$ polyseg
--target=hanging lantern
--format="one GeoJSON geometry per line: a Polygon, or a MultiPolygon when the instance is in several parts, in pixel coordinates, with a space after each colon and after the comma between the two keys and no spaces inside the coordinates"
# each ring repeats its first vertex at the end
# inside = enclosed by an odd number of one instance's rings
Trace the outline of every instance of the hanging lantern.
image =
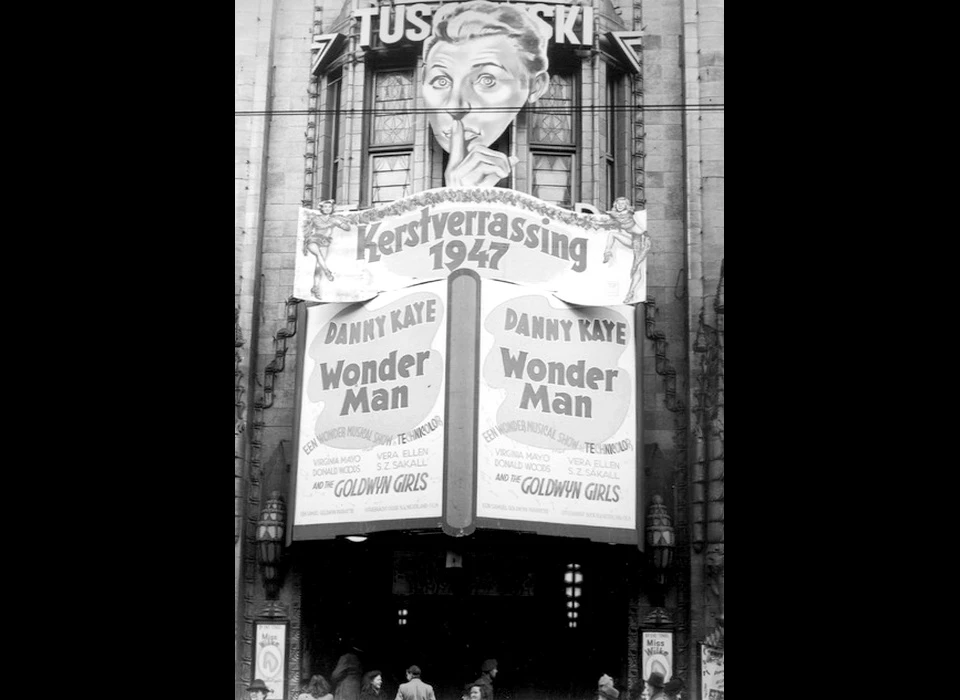
{"type": "Polygon", "coordinates": [[[264,583],[267,598],[271,600],[277,600],[280,586],[279,566],[284,539],[285,525],[285,506],[279,491],[272,491],[262,511],[257,529],[257,539],[260,564],[263,570],[264,583]]]}
{"type": "Polygon", "coordinates": [[[660,495],[654,495],[647,514],[646,537],[646,542],[658,583],[664,587],[666,583],[666,576],[672,564],[675,542],[674,531],[671,524],[671,519],[660,495]]]}

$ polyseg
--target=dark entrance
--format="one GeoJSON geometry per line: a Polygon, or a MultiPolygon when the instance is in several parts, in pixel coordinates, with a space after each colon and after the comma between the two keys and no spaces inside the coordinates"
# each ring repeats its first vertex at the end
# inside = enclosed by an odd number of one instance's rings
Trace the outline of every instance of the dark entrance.
{"type": "Polygon", "coordinates": [[[420,665],[424,681],[434,686],[438,700],[459,700],[462,685],[479,677],[482,660],[496,657],[500,669],[494,685],[497,700],[526,700],[530,699],[583,700],[590,697],[601,674],[608,673],[625,689],[628,610],[629,572],[636,570],[640,555],[634,547],[591,543],[583,540],[493,532],[480,532],[458,541],[441,534],[381,534],[359,544],[343,541],[298,543],[295,548],[302,585],[303,673],[322,673],[328,680],[340,654],[351,644],[359,648],[365,670],[377,669],[383,673],[385,700],[393,700],[407,665],[420,665]],[[569,626],[565,574],[569,563],[578,563],[583,576],[575,629],[569,626]]]}

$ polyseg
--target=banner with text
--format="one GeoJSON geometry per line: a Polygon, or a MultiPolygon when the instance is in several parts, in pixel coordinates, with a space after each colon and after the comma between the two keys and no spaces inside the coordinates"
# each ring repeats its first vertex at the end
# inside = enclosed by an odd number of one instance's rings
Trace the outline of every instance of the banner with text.
{"type": "Polygon", "coordinates": [[[569,306],[554,297],[509,284],[486,282],[482,285],[480,355],[482,366],[479,388],[479,434],[477,462],[477,518],[623,530],[616,540],[633,542],[637,521],[637,381],[633,307],[621,306],[603,308],[569,306]]]}
{"type": "Polygon", "coordinates": [[[489,187],[431,189],[387,204],[360,211],[338,213],[333,202],[324,202],[319,210],[300,208],[293,296],[307,301],[352,302],[373,298],[379,292],[395,290],[420,282],[445,278],[456,269],[472,269],[484,278],[507,281],[553,292],[568,303],[597,306],[639,303],[646,299],[646,259],[650,240],[646,232],[646,211],[634,212],[623,198],[606,214],[587,214],[566,210],[515,190],[489,187]]]}
{"type": "Polygon", "coordinates": [[[297,540],[300,526],[420,519],[440,517],[443,486],[443,388],[446,335],[446,282],[434,282],[379,296],[364,304],[325,304],[307,308],[306,346],[303,361],[293,536],[297,540]]]}

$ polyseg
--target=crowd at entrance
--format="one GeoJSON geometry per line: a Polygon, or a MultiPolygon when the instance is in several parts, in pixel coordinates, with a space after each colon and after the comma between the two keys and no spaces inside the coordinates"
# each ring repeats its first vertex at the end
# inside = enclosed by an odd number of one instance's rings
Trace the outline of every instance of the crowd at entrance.
{"type": "MultiPolygon", "coordinates": [[[[305,685],[297,700],[447,700],[437,697],[432,686],[421,679],[422,672],[419,666],[413,664],[405,670],[406,682],[400,684],[395,697],[384,691],[382,671],[376,670],[368,671],[365,675],[359,658],[354,652],[342,655],[331,677],[333,685],[321,675],[313,675],[305,685]]],[[[681,700],[684,688],[683,680],[676,678],[664,683],[664,675],[655,672],[630,696],[630,700],[681,700]]],[[[480,676],[475,680],[465,684],[459,700],[494,700],[494,681],[499,671],[496,659],[488,659],[482,663],[480,676]]],[[[615,688],[613,679],[605,673],[599,680],[595,698],[587,698],[583,700],[620,700],[620,691],[615,688]]],[[[271,691],[262,680],[256,679],[247,689],[250,700],[267,700],[267,696],[271,691]]]]}

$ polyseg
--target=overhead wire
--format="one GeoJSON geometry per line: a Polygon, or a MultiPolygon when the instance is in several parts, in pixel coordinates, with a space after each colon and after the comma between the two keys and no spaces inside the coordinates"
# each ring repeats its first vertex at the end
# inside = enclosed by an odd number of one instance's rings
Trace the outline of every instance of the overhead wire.
{"type": "MultiPolygon", "coordinates": [[[[683,105],[594,105],[570,107],[539,106],[528,108],[536,114],[567,114],[587,112],[658,112],[681,111],[721,112],[725,108],[723,103],[702,103],[683,105]]],[[[276,110],[235,110],[235,116],[315,115],[320,114],[359,115],[374,114],[378,116],[409,114],[430,114],[447,113],[446,109],[436,108],[390,109],[363,107],[365,108],[321,109],[314,110],[306,109],[276,110]]],[[[470,112],[497,113],[516,113],[516,109],[497,107],[473,107],[470,112]]]]}

